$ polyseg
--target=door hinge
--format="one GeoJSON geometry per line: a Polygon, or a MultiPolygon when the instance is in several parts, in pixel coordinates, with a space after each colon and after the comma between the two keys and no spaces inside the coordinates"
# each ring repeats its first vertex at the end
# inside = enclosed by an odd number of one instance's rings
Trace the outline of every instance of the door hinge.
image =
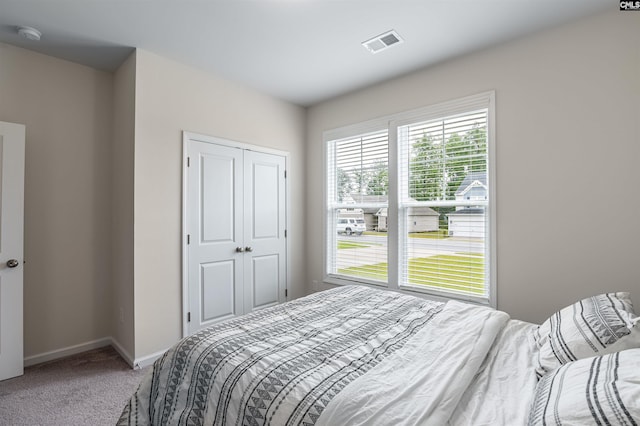
{"type": "Polygon", "coordinates": [[[286,180],[287,176],[287,172],[285,169],[284,173],[284,177],[286,180]]]}
{"type": "Polygon", "coordinates": [[[192,313],[188,312],[187,317],[187,322],[190,322],[191,320],[191,314],[192,313]]]}
{"type": "Polygon", "coordinates": [[[287,238],[287,231],[285,228],[284,233],[284,237],[287,238]]]}
{"type": "Polygon", "coordinates": [[[187,234],[187,245],[191,244],[190,243],[190,234],[187,234]]]}
{"type": "Polygon", "coordinates": [[[190,157],[187,157],[187,167],[190,167],[190,157]]]}
{"type": "Polygon", "coordinates": [[[288,289],[285,289],[285,297],[289,296],[288,295],[288,289]]]}

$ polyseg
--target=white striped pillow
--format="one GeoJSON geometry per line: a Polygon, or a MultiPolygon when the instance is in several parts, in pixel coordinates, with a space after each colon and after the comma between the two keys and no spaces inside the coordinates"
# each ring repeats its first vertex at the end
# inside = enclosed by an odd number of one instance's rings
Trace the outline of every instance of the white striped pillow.
{"type": "Polygon", "coordinates": [[[538,356],[536,368],[539,377],[566,363],[588,357],[603,355],[627,349],[640,347],[640,326],[637,318],[634,313],[629,293],[620,292],[602,294],[584,299],[557,312],[540,325],[534,335],[538,350],[538,356]]]}
{"type": "Polygon", "coordinates": [[[588,358],[566,364],[543,377],[538,383],[529,418],[529,426],[546,425],[638,425],[640,421],[640,349],[631,349],[597,357],[588,358]]]}

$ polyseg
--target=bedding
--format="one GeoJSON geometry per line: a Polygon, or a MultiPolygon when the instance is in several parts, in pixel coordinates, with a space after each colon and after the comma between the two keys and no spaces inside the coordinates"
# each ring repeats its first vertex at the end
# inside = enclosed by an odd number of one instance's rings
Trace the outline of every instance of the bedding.
{"type": "Polygon", "coordinates": [[[629,293],[621,292],[601,294],[581,300],[555,313],[541,324],[534,336],[538,347],[537,372],[541,376],[569,362],[584,358],[616,352],[626,349],[640,347],[640,318],[636,317],[634,313],[629,293]]]}
{"type": "Polygon", "coordinates": [[[526,424],[537,383],[537,376],[531,372],[535,370],[534,356],[537,350],[533,335],[538,325],[511,319],[501,331],[475,377],[463,395],[449,421],[449,425],[473,425],[477,426],[520,425],[526,424]]]}
{"type": "Polygon", "coordinates": [[[216,425],[401,425],[526,424],[536,385],[533,332],[537,326],[509,319],[508,314],[488,308],[451,301],[445,304],[402,294],[356,286],[346,286],[312,295],[215,325],[183,339],[158,359],[124,409],[118,423],[124,425],[163,424],[216,425]]]}
{"type": "Polygon", "coordinates": [[[548,425],[632,425],[637,426],[640,421],[640,349],[630,349],[597,357],[587,358],[565,364],[553,372],[543,377],[539,382],[529,422],[529,426],[548,425]]]}

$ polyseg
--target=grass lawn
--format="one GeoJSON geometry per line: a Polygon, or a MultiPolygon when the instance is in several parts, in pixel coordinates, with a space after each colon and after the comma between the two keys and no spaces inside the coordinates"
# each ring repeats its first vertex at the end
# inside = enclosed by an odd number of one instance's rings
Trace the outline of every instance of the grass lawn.
{"type": "MultiPolygon", "coordinates": [[[[448,230],[439,230],[437,231],[423,232],[409,233],[409,238],[417,238],[438,239],[444,239],[448,238],[448,230]]],[[[379,236],[387,236],[387,232],[371,231],[365,231],[362,235],[379,236]]]]}
{"type": "Polygon", "coordinates": [[[409,238],[416,238],[437,239],[444,239],[448,238],[448,231],[446,230],[440,230],[436,231],[424,232],[409,233],[409,238]]]}
{"type": "MultiPolygon", "coordinates": [[[[483,254],[463,253],[453,255],[438,255],[429,257],[409,259],[409,283],[415,285],[421,285],[438,288],[456,290],[465,290],[479,295],[483,294],[484,276],[484,258],[483,254]]],[[[358,266],[337,270],[341,274],[386,281],[387,277],[387,263],[378,263],[378,264],[358,266]]]]}
{"type": "Polygon", "coordinates": [[[337,248],[338,250],[343,249],[348,249],[363,248],[370,247],[373,245],[371,244],[364,243],[358,242],[348,241],[338,240],[337,243],[337,248]]]}

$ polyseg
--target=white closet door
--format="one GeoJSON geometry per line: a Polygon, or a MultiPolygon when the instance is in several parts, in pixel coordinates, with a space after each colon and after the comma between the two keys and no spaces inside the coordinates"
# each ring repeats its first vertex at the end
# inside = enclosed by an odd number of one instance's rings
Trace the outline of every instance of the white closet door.
{"type": "Polygon", "coordinates": [[[245,313],[261,308],[272,306],[285,300],[286,274],[286,245],[285,234],[286,224],[285,157],[276,155],[246,150],[244,154],[244,239],[245,243],[244,292],[245,313]]]}
{"type": "Polygon", "coordinates": [[[187,324],[183,329],[188,335],[214,323],[286,301],[287,271],[286,216],[287,211],[285,167],[287,157],[276,152],[259,152],[249,146],[230,143],[214,138],[188,134],[185,139],[188,162],[185,178],[185,224],[188,241],[186,245],[184,293],[187,324]]]}
{"type": "Polygon", "coordinates": [[[237,195],[242,193],[243,185],[243,151],[239,149],[190,140],[189,149],[190,166],[188,172],[188,193],[187,210],[189,227],[188,260],[189,299],[190,319],[188,327],[189,334],[216,322],[242,314],[244,310],[243,268],[244,252],[243,219],[242,197],[237,195]]]}

